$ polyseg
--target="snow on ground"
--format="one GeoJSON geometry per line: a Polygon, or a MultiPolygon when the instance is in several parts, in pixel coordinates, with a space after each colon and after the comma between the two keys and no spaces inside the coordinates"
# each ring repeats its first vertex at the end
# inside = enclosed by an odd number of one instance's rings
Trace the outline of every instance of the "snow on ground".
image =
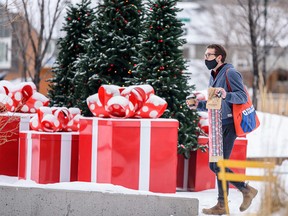
{"type": "Polygon", "coordinates": [[[248,143],[247,153],[247,157],[251,158],[258,157],[281,157],[288,158],[288,136],[287,131],[288,121],[288,117],[279,115],[259,112],[257,112],[260,122],[260,127],[250,134],[247,135],[248,143]]]}

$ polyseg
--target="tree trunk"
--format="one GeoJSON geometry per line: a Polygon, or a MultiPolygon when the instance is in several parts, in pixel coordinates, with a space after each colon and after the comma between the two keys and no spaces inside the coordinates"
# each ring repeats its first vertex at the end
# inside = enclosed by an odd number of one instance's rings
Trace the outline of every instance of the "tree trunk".
{"type": "Polygon", "coordinates": [[[258,64],[259,66],[258,59],[257,38],[256,31],[256,23],[254,22],[253,15],[253,9],[252,11],[253,4],[253,0],[249,0],[248,3],[248,17],[250,33],[251,47],[252,54],[253,70],[253,96],[252,98],[255,109],[257,109],[257,93],[259,81],[259,71],[258,64]]]}
{"type": "Polygon", "coordinates": [[[42,68],[42,64],[40,59],[38,58],[36,58],[35,61],[35,65],[34,69],[35,73],[34,75],[34,79],[33,81],[36,86],[37,91],[39,91],[40,85],[40,73],[42,68]]]}
{"type": "Polygon", "coordinates": [[[263,85],[266,86],[267,69],[266,64],[266,60],[268,53],[269,48],[267,46],[267,17],[268,19],[267,12],[268,0],[264,0],[264,20],[263,37],[264,48],[263,65],[262,69],[263,83],[264,81],[263,85]]]}

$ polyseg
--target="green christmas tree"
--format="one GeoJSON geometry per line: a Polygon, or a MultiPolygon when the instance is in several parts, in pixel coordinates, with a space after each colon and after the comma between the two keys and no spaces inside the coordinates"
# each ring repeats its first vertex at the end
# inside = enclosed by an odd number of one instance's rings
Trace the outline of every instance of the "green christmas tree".
{"type": "Polygon", "coordinates": [[[74,78],[73,83],[75,87],[75,91],[76,107],[80,108],[84,116],[93,116],[89,109],[87,105],[86,99],[91,95],[97,92],[102,83],[109,83],[104,77],[100,77],[95,68],[97,59],[96,57],[99,52],[99,48],[97,37],[94,36],[97,35],[97,28],[94,21],[91,27],[90,33],[89,34],[89,38],[84,42],[84,46],[86,51],[85,53],[81,53],[77,59],[74,63],[76,73],[74,78]]]}
{"type": "Polygon", "coordinates": [[[87,97],[98,92],[99,87],[104,84],[112,84],[122,86],[124,85],[124,79],[132,77],[132,70],[135,63],[135,57],[137,54],[140,41],[139,40],[139,32],[142,30],[141,25],[143,18],[143,6],[140,0],[120,0],[116,1],[112,0],[105,0],[97,6],[97,17],[95,23],[92,27],[89,40],[87,40],[85,44],[87,52],[83,54],[77,63],[77,73],[75,79],[75,85],[78,90],[77,92],[81,92],[78,104],[81,104],[81,108],[86,116],[91,115],[86,103],[87,97]]]}
{"type": "Polygon", "coordinates": [[[65,18],[66,22],[61,30],[65,32],[65,37],[59,39],[58,44],[59,50],[60,50],[56,60],[55,66],[52,68],[52,72],[53,76],[50,80],[50,89],[48,93],[50,100],[50,105],[59,107],[63,106],[70,107],[77,107],[77,98],[76,89],[74,84],[75,70],[75,62],[81,53],[85,52],[84,40],[87,40],[90,29],[91,24],[95,18],[94,11],[91,7],[91,0],[83,0],[79,3],[75,5],[77,6],[70,5],[67,10],[67,13],[65,18]]]}
{"type": "Polygon", "coordinates": [[[190,152],[199,148],[197,141],[198,136],[197,130],[198,116],[196,111],[192,111],[188,109],[185,102],[188,95],[194,90],[194,86],[188,86],[188,77],[184,72],[186,68],[186,61],[184,60],[181,48],[186,41],[180,38],[183,35],[182,24],[176,17],[179,10],[176,6],[177,0],[149,0],[149,4],[145,26],[142,31],[142,37],[143,41],[139,52],[138,63],[133,72],[134,77],[127,82],[127,84],[150,84],[154,89],[157,95],[161,97],[167,101],[168,105],[167,109],[162,117],[167,118],[175,118],[180,122],[178,142],[178,153],[184,154],[186,158],[190,158],[190,152]]]}
{"type": "Polygon", "coordinates": [[[107,84],[124,85],[123,81],[125,77],[131,77],[132,73],[131,71],[135,62],[133,58],[138,54],[137,45],[139,45],[139,32],[141,31],[142,11],[142,7],[141,0],[120,0],[116,1],[110,0],[105,0],[104,3],[99,6],[97,22],[96,23],[97,32],[95,36],[98,43],[98,54],[95,60],[95,72],[106,79],[107,84]]]}

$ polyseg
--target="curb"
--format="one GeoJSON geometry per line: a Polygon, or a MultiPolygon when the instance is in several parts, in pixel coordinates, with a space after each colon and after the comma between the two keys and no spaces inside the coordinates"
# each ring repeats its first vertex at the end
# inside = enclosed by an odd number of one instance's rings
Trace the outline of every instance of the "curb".
{"type": "Polygon", "coordinates": [[[165,196],[164,195],[130,194],[104,192],[55,189],[8,186],[0,186],[0,216],[7,216],[61,216],[59,215],[68,216],[185,216],[198,215],[199,204],[199,200],[194,198],[165,196]]]}

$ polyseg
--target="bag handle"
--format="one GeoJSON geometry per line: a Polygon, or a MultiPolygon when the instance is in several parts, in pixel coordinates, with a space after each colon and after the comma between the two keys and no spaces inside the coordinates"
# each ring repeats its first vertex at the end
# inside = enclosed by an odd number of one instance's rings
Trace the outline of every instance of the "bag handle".
{"type": "MultiPolygon", "coordinates": [[[[226,82],[229,92],[232,92],[232,89],[230,84],[228,78],[227,74],[230,68],[228,68],[225,73],[226,78],[226,82]]],[[[244,85],[244,89],[247,96],[249,96],[249,94],[246,88],[245,87],[244,85]]]]}
{"type": "Polygon", "coordinates": [[[229,91],[232,92],[232,89],[229,82],[227,74],[230,68],[228,68],[225,73],[226,79],[226,83],[229,91]]]}

